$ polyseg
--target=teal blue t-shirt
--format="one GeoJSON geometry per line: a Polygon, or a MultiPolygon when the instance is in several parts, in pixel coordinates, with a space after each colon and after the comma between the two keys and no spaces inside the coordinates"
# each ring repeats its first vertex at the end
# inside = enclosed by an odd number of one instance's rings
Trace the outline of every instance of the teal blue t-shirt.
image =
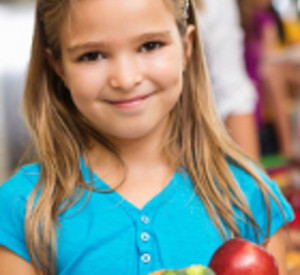
{"type": "MultiPolygon", "coordinates": [[[[64,275],[99,274],[112,275],[146,275],[153,271],[165,268],[183,268],[193,264],[208,265],[211,256],[223,241],[207,213],[202,202],[194,192],[193,185],[185,171],[181,169],[175,173],[172,179],[162,192],[149,201],[142,209],[138,209],[116,192],[108,193],[93,192],[87,203],[88,191],[84,194],[83,198],[74,206],[59,217],[61,226],[57,228],[57,240],[58,244],[57,259],[57,274],[64,275]]],[[[25,241],[24,228],[24,220],[26,204],[29,195],[39,179],[40,173],[40,168],[38,164],[33,164],[22,167],[11,179],[0,186],[0,244],[13,251],[26,260],[30,261],[25,241]]],[[[233,164],[230,168],[244,193],[254,217],[265,233],[267,229],[267,212],[261,193],[253,178],[233,164]]],[[[265,177],[266,183],[276,195],[286,215],[287,221],[291,221],[293,217],[293,211],[279,190],[276,184],[265,177]]],[[[271,234],[275,233],[286,222],[275,202],[271,200],[272,213],[271,234]]],[[[256,241],[250,226],[239,221],[238,224],[243,237],[249,240],[256,241]]],[[[108,185],[93,174],[96,186],[101,189],[109,189],[108,185]]],[[[87,166],[82,162],[81,167],[85,180],[90,182],[90,172],[87,166]]]]}

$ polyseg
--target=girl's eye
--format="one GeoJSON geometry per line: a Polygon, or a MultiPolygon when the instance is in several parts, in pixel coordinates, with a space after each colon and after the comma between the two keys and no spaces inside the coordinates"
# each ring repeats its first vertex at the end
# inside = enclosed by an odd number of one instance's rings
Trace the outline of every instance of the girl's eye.
{"type": "Polygon", "coordinates": [[[163,45],[163,43],[161,42],[148,42],[144,44],[143,44],[141,48],[141,52],[148,52],[153,51],[162,47],[163,45]]]}
{"type": "Polygon", "coordinates": [[[86,53],[79,57],[79,61],[95,61],[99,59],[103,59],[104,58],[103,54],[100,53],[100,52],[94,51],[96,52],[92,52],[86,53]]]}

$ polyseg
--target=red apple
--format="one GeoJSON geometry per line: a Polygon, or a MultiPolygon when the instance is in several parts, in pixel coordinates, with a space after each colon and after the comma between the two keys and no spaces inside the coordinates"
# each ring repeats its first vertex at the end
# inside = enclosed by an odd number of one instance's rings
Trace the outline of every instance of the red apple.
{"type": "Polygon", "coordinates": [[[245,240],[237,238],[227,241],[216,250],[212,257],[210,261],[209,266],[217,275],[279,275],[277,263],[274,258],[270,253],[260,246],[245,240]]]}

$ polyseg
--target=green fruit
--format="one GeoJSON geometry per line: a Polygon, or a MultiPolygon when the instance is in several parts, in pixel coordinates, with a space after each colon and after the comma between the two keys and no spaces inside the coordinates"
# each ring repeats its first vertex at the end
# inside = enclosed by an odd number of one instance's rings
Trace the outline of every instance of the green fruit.
{"type": "Polygon", "coordinates": [[[168,270],[164,271],[161,275],[215,275],[215,274],[211,269],[201,265],[193,265],[189,267],[188,268],[179,270],[180,269],[168,270]]]}
{"type": "Polygon", "coordinates": [[[184,275],[187,273],[182,273],[184,274],[180,273],[183,271],[175,270],[168,270],[164,272],[163,271],[162,275],[184,275]]]}
{"type": "Polygon", "coordinates": [[[206,268],[203,274],[204,275],[216,275],[214,271],[212,269],[208,268],[206,268]]]}
{"type": "Polygon", "coordinates": [[[163,273],[161,274],[164,275],[187,275],[187,273],[183,270],[168,270],[163,273]]]}
{"type": "Polygon", "coordinates": [[[204,266],[200,265],[193,265],[186,269],[186,274],[189,275],[215,275],[215,273],[210,269],[204,266]]]}
{"type": "Polygon", "coordinates": [[[200,265],[193,265],[189,267],[186,270],[187,275],[203,275],[203,273],[205,269],[205,267],[200,265]]]}

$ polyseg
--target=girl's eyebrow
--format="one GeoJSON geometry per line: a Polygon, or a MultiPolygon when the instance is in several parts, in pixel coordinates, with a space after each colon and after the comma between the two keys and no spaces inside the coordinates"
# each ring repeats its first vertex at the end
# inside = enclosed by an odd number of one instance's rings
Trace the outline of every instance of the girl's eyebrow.
{"type": "Polygon", "coordinates": [[[171,37],[171,32],[169,31],[163,31],[159,32],[155,32],[143,33],[142,35],[138,36],[133,39],[133,42],[136,42],[150,40],[163,39],[167,39],[171,37]]]}
{"type": "MultiPolygon", "coordinates": [[[[133,38],[131,42],[136,43],[142,41],[153,40],[166,39],[170,39],[171,35],[170,31],[163,31],[161,32],[155,32],[143,33],[143,34],[133,38]]],[[[80,43],[73,45],[67,48],[67,51],[72,54],[73,53],[77,51],[79,51],[96,48],[97,47],[104,48],[108,48],[109,46],[107,42],[95,41],[91,41],[84,43],[80,44],[80,43]]]]}
{"type": "Polygon", "coordinates": [[[74,45],[67,48],[67,52],[71,53],[71,54],[77,51],[81,51],[91,49],[98,47],[105,48],[107,47],[107,44],[102,42],[92,41],[84,43],[80,44],[80,43],[74,45]]]}

